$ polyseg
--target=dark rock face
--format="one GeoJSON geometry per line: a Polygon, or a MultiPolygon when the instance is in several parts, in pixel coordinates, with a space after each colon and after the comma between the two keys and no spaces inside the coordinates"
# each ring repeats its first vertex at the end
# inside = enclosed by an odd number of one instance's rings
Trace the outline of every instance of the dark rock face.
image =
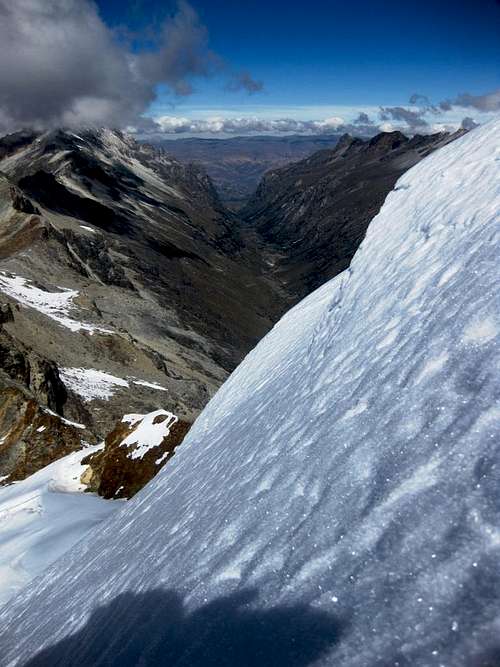
{"type": "Polygon", "coordinates": [[[27,477],[57,459],[82,447],[82,437],[91,442],[95,441],[93,434],[72,424],[62,417],[67,398],[67,390],[60,378],[57,365],[28,348],[4,329],[3,325],[16,321],[9,304],[1,304],[0,309],[0,477],[5,478],[2,483],[7,483],[27,477]]]}
{"type": "MultiPolygon", "coordinates": [[[[130,498],[148,483],[168,461],[173,456],[175,448],[180,445],[189,430],[191,424],[182,420],[178,420],[169,427],[168,432],[159,445],[150,449],[141,457],[133,458],[133,452],[137,448],[137,444],[123,445],[123,441],[137,430],[138,424],[131,425],[122,421],[118,422],[115,428],[105,439],[105,446],[103,450],[90,455],[82,460],[82,465],[88,464],[89,468],[83,473],[81,482],[88,486],[88,490],[97,493],[105,498],[130,498]]],[[[155,423],[160,423],[168,419],[168,415],[164,414],[155,417],[155,423]]]]}
{"type": "Polygon", "coordinates": [[[304,160],[266,174],[253,197],[242,212],[247,222],[259,235],[269,256],[272,273],[281,279],[294,302],[348,267],[353,256],[363,239],[369,223],[378,212],[385,198],[401,175],[429,153],[452,140],[455,135],[441,134],[408,138],[399,132],[380,134],[367,141],[347,135],[342,136],[334,149],[320,151],[304,160]]]}
{"type": "Polygon", "coordinates": [[[0,326],[8,322],[14,322],[14,317],[11,305],[7,303],[2,303],[4,304],[0,304],[0,326]]]}
{"type": "Polygon", "coordinates": [[[12,205],[15,210],[28,214],[40,215],[39,209],[33,205],[31,201],[27,198],[19,188],[15,187],[10,187],[10,193],[12,201],[12,205]]]}
{"type": "Polygon", "coordinates": [[[122,265],[111,258],[109,246],[101,236],[94,237],[82,236],[69,229],[64,229],[60,231],[54,229],[50,232],[65,246],[74,262],[75,269],[90,278],[97,277],[104,283],[130,289],[134,289],[133,285],[127,278],[122,265]]]}
{"type": "Polygon", "coordinates": [[[67,399],[67,393],[66,388],[60,378],[57,366],[53,361],[44,358],[18,341],[3,328],[3,323],[14,322],[14,317],[10,304],[1,304],[0,309],[1,322],[0,327],[0,374],[6,376],[11,380],[22,385],[33,394],[33,396],[50,409],[61,415],[67,399]]]}

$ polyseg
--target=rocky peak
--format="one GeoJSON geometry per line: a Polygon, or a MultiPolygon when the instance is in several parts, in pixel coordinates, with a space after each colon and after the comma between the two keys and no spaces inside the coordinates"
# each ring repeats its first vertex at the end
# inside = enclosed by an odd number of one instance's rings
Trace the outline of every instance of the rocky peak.
{"type": "Polygon", "coordinates": [[[393,150],[408,143],[411,140],[399,131],[394,131],[392,132],[383,132],[378,134],[369,140],[368,145],[371,148],[376,148],[381,151],[393,150]]]}

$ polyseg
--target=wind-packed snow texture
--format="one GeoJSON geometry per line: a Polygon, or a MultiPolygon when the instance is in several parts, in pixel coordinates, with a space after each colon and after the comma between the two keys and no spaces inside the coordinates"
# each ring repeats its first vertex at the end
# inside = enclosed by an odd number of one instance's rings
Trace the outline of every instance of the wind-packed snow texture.
{"type": "Polygon", "coordinates": [[[0,646],[4,664],[61,665],[277,666],[300,667],[311,664],[351,667],[499,665],[500,659],[500,524],[498,299],[500,120],[479,128],[427,158],[403,176],[372,223],[350,269],[318,290],[289,312],[236,370],[197,420],[184,443],[161,473],[118,513],[46,571],[0,612],[0,646]]]}
{"type": "Polygon", "coordinates": [[[0,488],[0,604],[4,603],[82,537],[87,531],[119,508],[121,504],[117,501],[106,501],[96,496],[82,493],[85,488],[79,481],[85,468],[80,465],[81,458],[103,447],[98,445],[71,454],[49,465],[25,480],[0,488]]]}

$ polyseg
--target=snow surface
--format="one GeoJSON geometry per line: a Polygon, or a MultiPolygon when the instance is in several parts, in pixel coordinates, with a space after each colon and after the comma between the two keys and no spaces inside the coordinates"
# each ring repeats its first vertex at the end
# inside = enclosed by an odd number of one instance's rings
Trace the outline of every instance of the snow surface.
{"type": "Polygon", "coordinates": [[[169,391],[164,387],[156,383],[154,383],[142,380],[133,380],[134,385],[144,386],[148,388],[150,388],[161,391],[169,391]]]}
{"type": "Polygon", "coordinates": [[[89,368],[65,367],[59,370],[60,376],[65,385],[75,393],[84,399],[84,401],[89,402],[96,399],[109,400],[115,392],[117,387],[129,387],[128,381],[100,370],[89,368]]]}
{"type": "MultiPolygon", "coordinates": [[[[86,429],[86,425],[78,423],[67,419],[63,417],[55,412],[47,408],[43,408],[46,413],[58,418],[60,421],[67,425],[75,427],[81,429],[86,429]]],[[[41,427],[36,431],[44,430],[45,428],[46,427],[41,427]]]]}
{"type": "MultiPolygon", "coordinates": [[[[134,429],[119,445],[124,446],[137,445],[127,457],[133,459],[142,458],[149,450],[161,445],[165,437],[169,435],[170,429],[179,419],[173,414],[162,409],[146,414],[130,414],[123,417],[122,421],[130,424],[134,429]]],[[[162,456],[157,462],[164,459],[162,456]]]]}
{"type": "Polygon", "coordinates": [[[499,373],[499,303],[498,299],[500,120],[495,120],[434,153],[404,175],[372,223],[350,269],[309,296],[285,316],[242,363],[208,405],[171,461],[151,483],[0,611],[0,650],[5,665],[24,664],[36,655],[30,665],[167,665],[203,667],[302,667],[312,664],[352,667],[497,665],[500,661],[499,373]]]}
{"type": "Polygon", "coordinates": [[[64,367],[59,370],[61,378],[68,388],[88,402],[98,399],[103,400],[109,400],[115,393],[119,387],[123,387],[130,388],[129,379],[133,384],[164,392],[169,390],[159,384],[132,378],[125,379],[97,369],[73,367],[64,367]]]}
{"type": "Polygon", "coordinates": [[[44,468],[27,479],[0,488],[0,604],[4,603],[76,542],[90,529],[119,508],[122,503],[107,501],[91,494],[83,494],[84,487],[79,481],[84,469],[79,462],[83,457],[103,447],[98,445],[69,455],[44,468]]]}
{"type": "Polygon", "coordinates": [[[92,334],[97,331],[103,333],[112,333],[114,331],[90,324],[78,321],[70,317],[69,313],[73,308],[73,299],[79,295],[76,290],[67,289],[61,292],[49,292],[32,285],[23,277],[0,271],[0,291],[24,305],[32,308],[42,313],[74,332],[82,330],[92,334]]]}

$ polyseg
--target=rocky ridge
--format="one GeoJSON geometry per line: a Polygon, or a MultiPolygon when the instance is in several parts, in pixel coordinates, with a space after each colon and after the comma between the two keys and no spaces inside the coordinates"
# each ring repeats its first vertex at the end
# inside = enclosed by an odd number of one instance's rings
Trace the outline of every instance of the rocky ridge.
{"type": "MultiPolygon", "coordinates": [[[[85,425],[89,442],[104,438],[123,415],[133,410],[142,415],[163,407],[173,411],[185,423],[190,423],[238,362],[272,324],[278,300],[271,283],[261,275],[251,254],[245,252],[234,217],[224,209],[210,180],[198,167],[182,165],[158,149],[140,144],[116,130],[87,130],[77,133],[60,130],[39,134],[24,132],[0,139],[0,292],[15,316],[2,334],[4,372],[28,373],[16,359],[16,349],[31,350],[30,369],[35,369],[35,355],[52,369],[66,395],[56,406],[50,395],[41,395],[26,378],[24,383],[42,410],[48,408],[67,419],[85,425]]],[[[0,476],[7,474],[0,464],[0,476]]]]}
{"type": "Polygon", "coordinates": [[[384,132],[366,140],[345,134],[339,140],[335,148],[316,152],[308,158],[269,172],[264,176],[255,193],[241,213],[247,224],[261,240],[270,273],[283,284],[293,303],[348,267],[364,236],[369,223],[378,212],[386,197],[402,174],[432,152],[457,138],[462,133],[406,136],[399,132],[384,132]]]}

